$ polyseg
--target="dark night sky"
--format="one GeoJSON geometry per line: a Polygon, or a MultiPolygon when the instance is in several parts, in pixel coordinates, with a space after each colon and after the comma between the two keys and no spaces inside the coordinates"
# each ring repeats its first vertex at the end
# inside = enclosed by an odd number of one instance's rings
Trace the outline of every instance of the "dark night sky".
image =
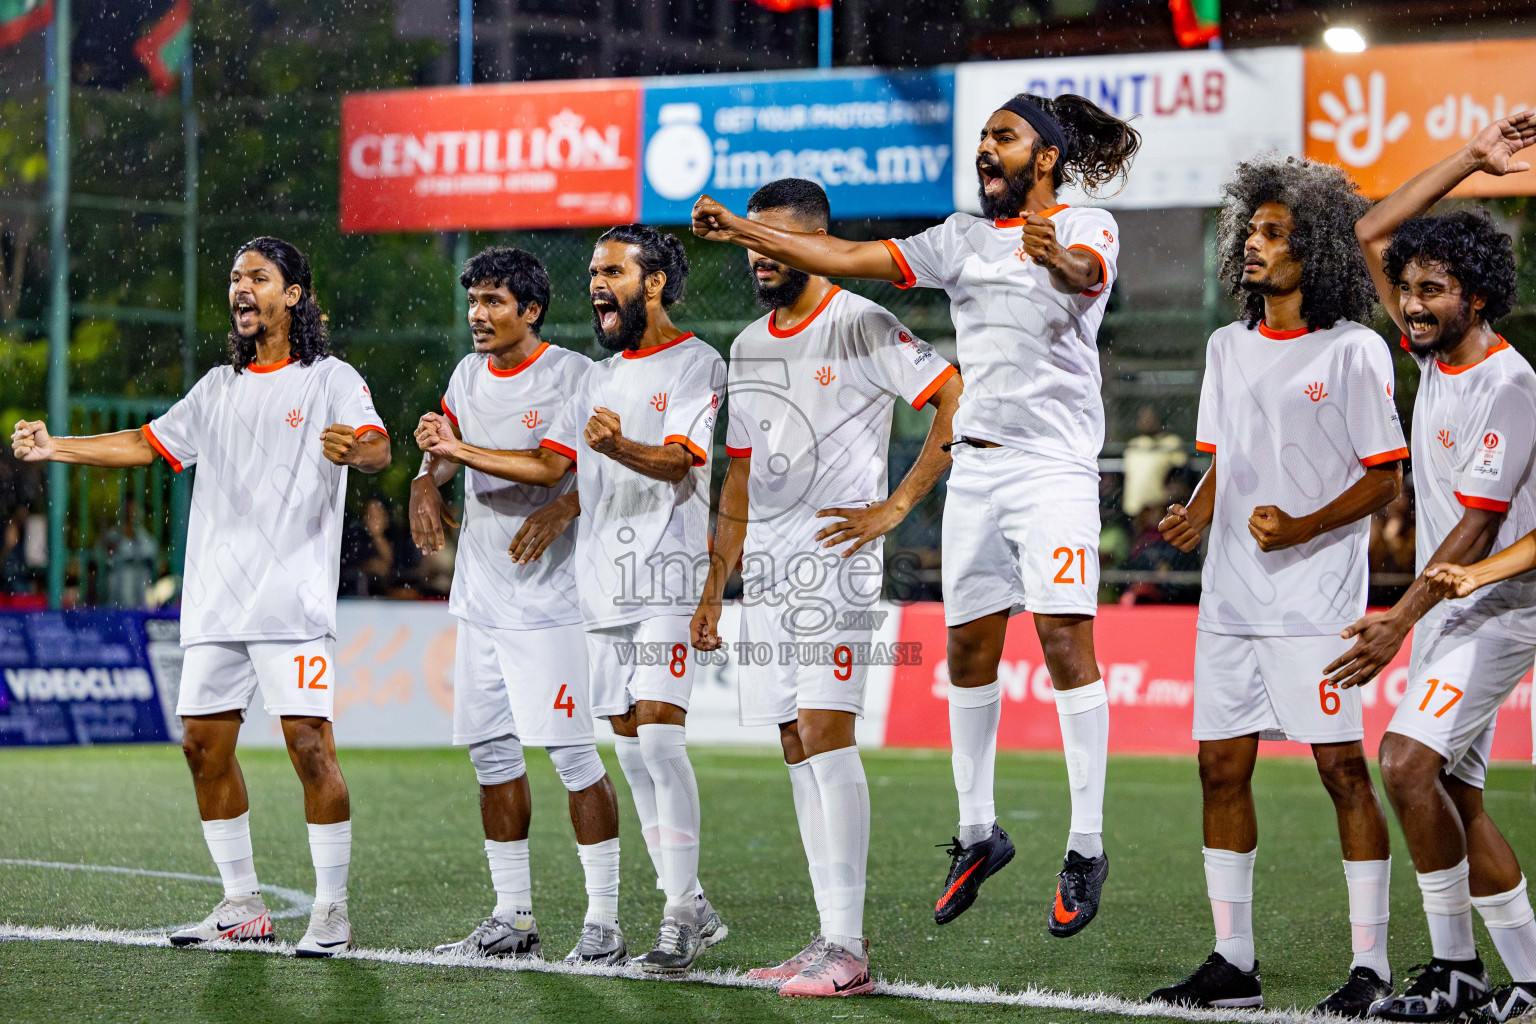
{"type": "Polygon", "coordinates": [[[73,11],[75,27],[74,54],[76,83],[107,88],[120,88],[146,73],[132,52],[133,43],[161,15],[170,9],[172,0],[75,0],[73,11]]]}

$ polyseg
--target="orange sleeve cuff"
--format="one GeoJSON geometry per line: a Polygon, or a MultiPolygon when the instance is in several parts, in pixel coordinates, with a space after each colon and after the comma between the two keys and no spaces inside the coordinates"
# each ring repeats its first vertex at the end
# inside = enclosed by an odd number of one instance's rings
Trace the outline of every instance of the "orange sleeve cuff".
{"type": "Polygon", "coordinates": [[[441,401],[441,405],[444,413],[455,426],[459,426],[459,420],[446,403],[446,396],[441,401]]]}
{"type": "Polygon", "coordinates": [[[183,472],[183,464],[168,451],[153,432],[149,424],[144,424],[141,428],[141,432],[147,441],[156,452],[167,461],[175,473],[183,472]]]}
{"type": "Polygon", "coordinates": [[[956,375],[957,371],[953,365],[946,365],[942,371],[935,377],[911,403],[914,409],[921,409],[938,390],[952,377],[956,375]]]}
{"type": "Polygon", "coordinates": [[[387,430],[383,426],[374,424],[368,424],[355,428],[354,437],[360,437],[364,434],[371,431],[375,431],[383,435],[386,439],[390,436],[387,430]]]}
{"type": "Polygon", "coordinates": [[[569,447],[547,438],[540,441],[540,447],[549,449],[571,460],[573,470],[577,459],[577,453],[569,447]]]}
{"type": "Polygon", "coordinates": [[[1217,445],[1197,440],[1195,446],[1198,451],[1206,453],[1215,454],[1217,450],[1217,445]]]}
{"type": "Polygon", "coordinates": [[[1407,459],[1411,456],[1408,448],[1404,447],[1374,455],[1361,459],[1362,465],[1369,468],[1395,461],[1407,459]]]}
{"type": "Polygon", "coordinates": [[[905,289],[913,287],[917,284],[915,275],[912,271],[908,262],[896,244],[893,240],[886,239],[881,241],[891,254],[903,276],[903,280],[899,282],[892,282],[898,288],[905,289]]]}
{"type": "Polygon", "coordinates": [[[1089,252],[1098,260],[1101,270],[1101,278],[1097,288],[1083,291],[1079,294],[1088,297],[1097,297],[1103,292],[1108,283],[1107,265],[1101,253],[1093,247],[1082,244],[1075,244],[1068,247],[1070,249],[1081,250],[1089,252]]]}
{"type": "Polygon", "coordinates": [[[707,460],[707,455],[695,442],[683,435],[669,435],[664,438],[663,444],[677,443],[681,444],[693,455],[693,465],[697,467],[705,464],[707,460]]]}
{"type": "Polygon", "coordinates": [[[752,452],[752,447],[736,448],[728,445],[724,448],[728,456],[734,458],[741,458],[750,457],[752,452]]]}
{"type": "Polygon", "coordinates": [[[1505,512],[1509,507],[1509,502],[1475,496],[1462,495],[1458,490],[1455,495],[1460,504],[1468,508],[1497,512],[1505,512]]]}

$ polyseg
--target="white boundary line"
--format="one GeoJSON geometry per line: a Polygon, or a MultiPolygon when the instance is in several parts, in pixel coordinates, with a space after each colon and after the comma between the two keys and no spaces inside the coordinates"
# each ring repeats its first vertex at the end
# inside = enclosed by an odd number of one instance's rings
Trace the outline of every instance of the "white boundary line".
{"type": "MultiPolygon", "coordinates": [[[[221,878],[187,873],[108,865],[94,865],[13,858],[0,858],[0,866],[13,866],[138,876],[221,885],[221,878]]],[[[308,915],[313,904],[313,896],[301,890],[262,883],[262,894],[276,896],[288,902],[289,906],[269,913],[272,920],[292,919],[308,915]]],[[[150,929],[151,933],[161,929],[150,929]]]]}
{"type": "MultiPolygon", "coordinates": [[[[945,1003],[991,1005],[1171,1019],[1194,1022],[1239,1021],[1248,1024],[1321,1024],[1339,1020],[1310,1010],[1207,1010],[1141,1002],[1104,994],[1076,995],[1030,986],[1022,990],[1004,990],[994,986],[924,984],[879,979],[874,995],[945,1003]]],[[[633,967],[569,965],[560,962],[522,961],[408,950],[355,948],[337,957],[401,965],[605,977],[656,982],[633,967]]],[[[0,921],[0,941],[71,941],[172,949],[163,929],[136,931],[88,926],[35,926],[0,921]]],[[[7,865],[120,874],[219,884],[218,878],[146,869],[0,858],[0,865],[7,865]]],[[[778,983],[754,980],[735,970],[705,970],[689,973],[683,981],[728,988],[775,989],[778,983]]],[[[177,952],[248,952],[289,955],[294,947],[287,943],[248,943],[223,940],[177,948],[177,952]]],[[[296,917],[308,911],[312,897],[299,891],[264,885],[262,892],[280,894],[295,905],[272,917],[296,917]]]]}

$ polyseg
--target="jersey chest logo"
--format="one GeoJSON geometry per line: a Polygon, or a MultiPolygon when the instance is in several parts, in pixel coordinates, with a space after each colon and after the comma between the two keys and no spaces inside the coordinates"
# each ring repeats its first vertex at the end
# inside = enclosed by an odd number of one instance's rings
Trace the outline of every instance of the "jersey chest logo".
{"type": "Polygon", "coordinates": [[[285,418],[285,422],[292,428],[297,428],[303,422],[304,418],[298,409],[294,409],[289,412],[285,418]]]}
{"type": "Polygon", "coordinates": [[[650,400],[650,404],[657,412],[664,412],[668,404],[668,393],[664,392],[660,392],[650,400]]]}
{"type": "Polygon", "coordinates": [[[1444,448],[1450,448],[1454,446],[1455,442],[1451,437],[1449,431],[1441,429],[1438,433],[1438,437],[1439,441],[1444,448]]]}
{"type": "Polygon", "coordinates": [[[1304,389],[1306,394],[1312,402],[1317,402],[1328,395],[1322,382],[1315,382],[1310,384],[1304,389]]]}
{"type": "Polygon", "coordinates": [[[826,386],[836,379],[836,375],[830,366],[823,366],[817,370],[814,376],[819,384],[826,386]]]}
{"type": "Polygon", "coordinates": [[[527,412],[521,417],[521,421],[525,427],[532,429],[542,425],[544,421],[542,421],[537,410],[532,410],[527,412]]]}

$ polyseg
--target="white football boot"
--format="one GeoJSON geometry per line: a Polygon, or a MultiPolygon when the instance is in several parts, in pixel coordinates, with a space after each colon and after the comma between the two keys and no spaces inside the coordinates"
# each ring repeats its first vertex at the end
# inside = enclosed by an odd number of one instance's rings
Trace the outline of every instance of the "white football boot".
{"type": "Polygon", "coordinates": [[[270,915],[261,895],[257,893],[249,896],[223,898],[203,921],[168,934],[169,941],[177,947],[218,940],[273,942],[274,936],[270,915]]]}
{"type": "Polygon", "coordinates": [[[434,947],[437,954],[457,953],[466,955],[500,957],[512,959],[541,959],[541,942],[536,922],[529,917],[527,927],[519,928],[511,919],[493,916],[484,919],[464,940],[434,947]]]}
{"type": "Polygon", "coordinates": [[[315,903],[312,909],[309,925],[303,937],[295,948],[294,956],[301,958],[327,958],[351,948],[351,933],[347,905],[345,901],[333,903],[315,903]]]}

